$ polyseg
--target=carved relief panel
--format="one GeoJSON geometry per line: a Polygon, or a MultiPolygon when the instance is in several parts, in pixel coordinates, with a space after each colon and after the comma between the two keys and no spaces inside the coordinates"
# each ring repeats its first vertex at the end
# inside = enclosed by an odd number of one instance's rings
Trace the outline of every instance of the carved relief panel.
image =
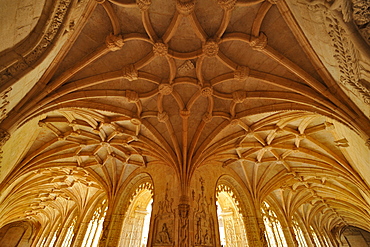
{"type": "Polygon", "coordinates": [[[154,233],[153,246],[175,246],[175,213],[172,207],[173,202],[173,198],[169,199],[168,196],[168,189],[167,187],[164,201],[159,201],[159,208],[158,212],[155,216],[154,223],[154,233]]]}
{"type": "Polygon", "coordinates": [[[214,226],[214,220],[210,211],[210,206],[212,202],[212,198],[207,198],[204,192],[205,191],[204,186],[204,179],[201,177],[199,180],[201,187],[200,193],[198,195],[196,200],[196,204],[194,206],[194,219],[193,224],[194,222],[194,242],[195,246],[203,246],[201,247],[210,246],[215,246],[215,240],[214,242],[215,237],[214,235],[215,231],[214,226]]]}

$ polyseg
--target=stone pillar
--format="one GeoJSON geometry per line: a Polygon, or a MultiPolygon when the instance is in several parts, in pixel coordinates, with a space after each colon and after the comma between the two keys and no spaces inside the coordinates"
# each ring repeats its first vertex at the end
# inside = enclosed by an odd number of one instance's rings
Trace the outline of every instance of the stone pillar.
{"type": "Polygon", "coordinates": [[[282,226],[283,231],[287,242],[288,246],[291,246],[298,247],[298,243],[296,235],[293,228],[292,223],[291,221],[288,221],[288,226],[282,226]]]}
{"type": "Polygon", "coordinates": [[[120,240],[123,223],[123,222],[125,215],[124,213],[114,213],[110,218],[109,222],[105,220],[103,224],[103,228],[106,231],[102,233],[107,235],[103,235],[99,244],[101,246],[106,246],[113,247],[118,246],[119,240],[120,240]],[[109,230],[109,233],[105,232],[109,230]]]}
{"type": "Polygon", "coordinates": [[[259,209],[259,208],[255,211],[257,211],[257,219],[258,229],[259,229],[257,237],[258,237],[258,241],[257,242],[256,241],[254,246],[268,247],[268,244],[266,239],[265,232],[266,231],[264,223],[263,218],[259,209]]]}
{"type": "Polygon", "coordinates": [[[66,223],[70,223],[72,221],[68,221],[68,216],[61,224],[60,228],[58,229],[56,237],[56,242],[55,240],[54,246],[61,246],[64,240],[65,235],[69,227],[70,226],[66,223]]]}
{"type": "Polygon", "coordinates": [[[34,239],[32,244],[31,247],[34,247],[41,246],[41,244],[44,238],[47,233],[45,232],[51,227],[48,227],[47,225],[45,226],[41,229],[40,229],[38,233],[34,239]]]}
{"type": "Polygon", "coordinates": [[[59,224],[58,223],[57,224],[58,220],[54,226],[53,226],[51,231],[50,231],[46,241],[44,244],[44,246],[49,246],[55,234],[58,229],[59,224]]]}
{"type": "Polygon", "coordinates": [[[190,205],[188,204],[179,204],[178,206],[179,220],[178,224],[179,228],[178,235],[179,247],[185,247],[189,246],[189,213],[190,205]]]}

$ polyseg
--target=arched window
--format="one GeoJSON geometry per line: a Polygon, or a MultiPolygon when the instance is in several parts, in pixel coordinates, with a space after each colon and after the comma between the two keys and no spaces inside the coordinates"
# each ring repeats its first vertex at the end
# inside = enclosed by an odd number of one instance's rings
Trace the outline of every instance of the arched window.
{"type": "Polygon", "coordinates": [[[310,229],[312,237],[315,243],[316,247],[321,247],[321,244],[315,231],[311,225],[310,228],[310,229]]]}
{"type": "Polygon", "coordinates": [[[98,246],[99,239],[103,229],[103,224],[106,213],[106,212],[108,208],[105,204],[106,204],[106,200],[104,200],[101,204],[95,211],[89,223],[82,245],[82,247],[94,247],[98,246]]]}
{"type": "Polygon", "coordinates": [[[245,228],[242,216],[239,208],[239,204],[231,188],[223,184],[217,186],[216,193],[217,203],[216,201],[217,208],[217,212],[219,224],[219,229],[220,235],[221,245],[227,247],[231,246],[235,247],[248,246],[248,241],[247,241],[245,228]]]}
{"type": "Polygon", "coordinates": [[[293,228],[298,244],[298,247],[306,247],[307,245],[306,241],[304,237],[303,232],[297,221],[295,221],[294,219],[292,220],[293,228]]]}
{"type": "Polygon", "coordinates": [[[53,235],[49,245],[49,247],[53,247],[57,239],[57,234],[60,228],[60,225],[62,224],[59,224],[53,235]]]}
{"type": "Polygon", "coordinates": [[[266,230],[265,234],[268,241],[268,243],[269,247],[288,247],[280,222],[275,212],[271,209],[269,204],[265,202],[263,202],[261,210],[266,230]]]}
{"type": "Polygon", "coordinates": [[[72,221],[72,222],[68,228],[68,229],[62,244],[61,247],[69,247],[71,243],[74,233],[74,229],[77,219],[77,215],[72,221]]]}
{"type": "Polygon", "coordinates": [[[133,194],[130,201],[130,205],[126,213],[124,218],[120,242],[119,246],[130,247],[142,247],[147,246],[147,239],[149,231],[150,220],[152,208],[153,187],[151,183],[145,182],[138,187],[133,194]]]}

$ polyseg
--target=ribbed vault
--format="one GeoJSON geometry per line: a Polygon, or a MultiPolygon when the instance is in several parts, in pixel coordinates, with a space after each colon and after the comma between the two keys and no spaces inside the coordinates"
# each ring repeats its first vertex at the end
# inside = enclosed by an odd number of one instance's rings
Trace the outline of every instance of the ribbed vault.
{"type": "Polygon", "coordinates": [[[183,195],[190,195],[189,184],[196,169],[205,164],[220,164],[233,170],[240,178],[256,203],[262,203],[266,198],[277,205],[289,218],[302,213],[303,221],[327,224],[328,229],[351,224],[369,231],[370,205],[369,184],[341,152],[347,141],[334,138],[334,123],[344,124],[355,134],[367,139],[370,133],[370,121],[345,95],[321,63],[295,21],[284,1],[239,0],[196,1],[147,1],[112,0],[88,2],[95,8],[73,40],[60,51],[56,59],[38,83],[1,124],[4,129],[13,130],[37,117],[40,132],[26,154],[1,186],[7,193],[2,194],[0,226],[19,218],[29,218],[42,222],[44,217],[52,221],[54,211],[64,215],[75,207],[84,208],[91,198],[105,195],[109,197],[116,194],[133,171],[149,164],[164,164],[173,168],[181,182],[183,195]]]}

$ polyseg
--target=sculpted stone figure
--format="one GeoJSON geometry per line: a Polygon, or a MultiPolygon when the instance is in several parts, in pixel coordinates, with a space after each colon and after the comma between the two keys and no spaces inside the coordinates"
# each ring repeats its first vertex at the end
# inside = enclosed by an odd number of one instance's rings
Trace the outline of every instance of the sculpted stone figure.
{"type": "Polygon", "coordinates": [[[162,243],[166,244],[171,243],[171,242],[168,230],[166,223],[163,223],[162,228],[162,229],[158,234],[157,244],[158,243],[162,243]]]}

